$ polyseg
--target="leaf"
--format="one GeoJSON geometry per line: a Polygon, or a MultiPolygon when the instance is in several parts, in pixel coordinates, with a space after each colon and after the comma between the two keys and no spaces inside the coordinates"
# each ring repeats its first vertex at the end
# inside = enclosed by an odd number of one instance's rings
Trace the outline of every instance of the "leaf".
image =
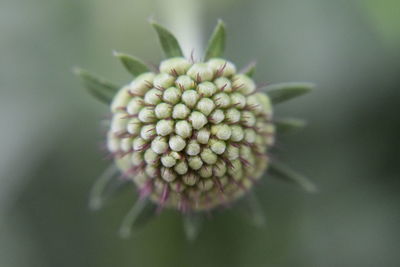
{"type": "Polygon", "coordinates": [[[75,68],[74,73],[81,78],[82,84],[86,87],[90,94],[91,94],[99,100],[107,104],[111,103],[112,100],[117,91],[121,88],[120,87],[109,82],[83,69],[75,68]]]}
{"type": "Polygon", "coordinates": [[[115,56],[120,59],[120,60],[124,66],[133,76],[137,76],[148,71],[149,69],[145,63],[144,63],[140,60],[134,57],[127,54],[121,53],[114,51],[114,56],[115,56]]]}
{"type": "Polygon", "coordinates": [[[292,82],[288,83],[282,83],[270,85],[264,88],[267,90],[267,93],[271,100],[273,104],[276,104],[281,103],[296,97],[300,96],[309,92],[316,87],[315,86],[315,85],[311,83],[299,82],[292,82]]]}
{"type": "Polygon", "coordinates": [[[174,35],[168,30],[155,22],[151,22],[152,25],[156,31],[163,50],[165,55],[167,58],[176,57],[182,57],[183,55],[182,51],[178,42],[174,35]]]}
{"type": "Polygon", "coordinates": [[[290,182],[296,184],[302,188],[306,191],[312,193],[314,193],[318,191],[316,185],[310,180],[306,177],[296,172],[284,164],[276,161],[274,161],[270,163],[270,165],[269,170],[271,175],[276,176],[276,178],[279,178],[288,182],[290,182]]]}
{"type": "Polygon", "coordinates": [[[306,122],[305,121],[301,119],[291,118],[285,118],[281,119],[276,119],[274,123],[276,127],[276,132],[277,130],[278,134],[282,134],[291,133],[301,129],[305,127],[306,126],[306,122]]]}
{"type": "Polygon", "coordinates": [[[218,22],[212,34],[208,43],[208,47],[207,47],[204,60],[208,60],[208,59],[216,57],[220,57],[223,55],[225,47],[225,38],[226,40],[225,26],[224,22],[222,20],[218,20],[218,22]]]}
{"type": "Polygon", "coordinates": [[[256,67],[256,62],[251,62],[240,72],[248,76],[249,77],[253,77],[255,73],[256,67]]]}
{"type": "Polygon", "coordinates": [[[241,210],[244,218],[252,225],[257,227],[261,227],[265,226],[266,220],[264,212],[261,205],[258,200],[254,193],[250,193],[249,195],[244,198],[241,206],[241,210]]]}
{"type": "Polygon", "coordinates": [[[104,193],[107,187],[107,186],[113,178],[118,172],[118,171],[117,167],[113,164],[111,164],[95,182],[92,187],[89,198],[89,205],[90,209],[94,210],[98,210],[99,209],[103,206],[104,200],[104,193]]]}
{"type": "Polygon", "coordinates": [[[188,215],[183,215],[183,226],[186,237],[188,241],[193,242],[197,237],[201,229],[203,223],[203,219],[204,219],[201,214],[186,214],[188,215]]]}
{"type": "Polygon", "coordinates": [[[131,237],[132,231],[136,231],[146,224],[155,217],[156,206],[147,199],[139,199],[134,205],[128,213],[123,220],[120,228],[119,233],[122,238],[126,238],[131,237]]]}

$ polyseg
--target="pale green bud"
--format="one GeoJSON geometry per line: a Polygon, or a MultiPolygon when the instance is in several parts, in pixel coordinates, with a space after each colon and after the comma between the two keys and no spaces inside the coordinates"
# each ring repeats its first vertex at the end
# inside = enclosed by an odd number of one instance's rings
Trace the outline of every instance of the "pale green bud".
{"type": "Polygon", "coordinates": [[[170,117],[172,113],[172,109],[173,109],[171,104],[165,103],[161,103],[157,105],[155,109],[155,114],[158,119],[165,119],[170,117]]]}
{"type": "Polygon", "coordinates": [[[170,137],[169,142],[169,147],[173,150],[178,152],[184,149],[186,145],[186,144],[185,140],[181,137],[177,135],[170,137]]]}
{"type": "Polygon", "coordinates": [[[199,144],[196,141],[193,140],[189,141],[189,142],[186,147],[186,153],[191,156],[194,156],[199,154],[201,149],[199,144]]]}
{"type": "Polygon", "coordinates": [[[200,129],[197,133],[197,142],[201,144],[208,144],[208,143],[210,136],[210,131],[208,129],[204,128],[202,129],[200,129]]]}
{"type": "Polygon", "coordinates": [[[173,86],[175,81],[175,77],[167,73],[160,73],[154,77],[153,84],[154,87],[157,88],[167,88],[173,86]]]}
{"type": "Polygon", "coordinates": [[[202,128],[207,122],[207,120],[206,116],[202,113],[197,111],[193,111],[190,115],[189,117],[189,121],[190,121],[193,127],[193,128],[197,130],[202,128]]]}
{"type": "Polygon", "coordinates": [[[187,118],[187,117],[190,113],[190,109],[184,104],[178,103],[180,104],[175,105],[173,109],[172,116],[175,119],[183,119],[187,118]]]}
{"type": "Polygon", "coordinates": [[[144,97],[144,101],[148,104],[155,105],[159,104],[162,100],[162,92],[161,92],[158,90],[153,88],[146,93],[144,97]]]}
{"type": "Polygon", "coordinates": [[[188,160],[188,164],[191,169],[196,170],[197,170],[201,168],[203,164],[203,162],[199,156],[192,156],[194,157],[189,157],[188,160]]]}
{"type": "Polygon", "coordinates": [[[218,158],[217,156],[211,149],[207,148],[205,149],[203,149],[203,150],[200,154],[201,159],[206,163],[209,164],[215,164],[218,158]]]}
{"type": "Polygon", "coordinates": [[[175,58],[166,59],[160,63],[160,72],[164,73],[168,73],[172,75],[176,74],[181,75],[185,74],[191,65],[191,64],[188,60],[184,58],[177,57],[175,58]]]}
{"type": "Polygon", "coordinates": [[[219,93],[215,95],[214,94],[213,98],[215,105],[219,108],[226,108],[230,106],[231,102],[229,95],[225,93],[219,93]]]}
{"type": "Polygon", "coordinates": [[[212,69],[205,63],[194,63],[190,68],[187,73],[187,75],[191,77],[194,81],[198,82],[211,81],[214,75],[212,69]]]}
{"type": "Polygon", "coordinates": [[[232,79],[233,82],[232,87],[239,92],[244,93],[242,94],[248,95],[252,93],[256,90],[256,86],[253,80],[247,76],[243,74],[236,74],[232,79]]]}
{"type": "Polygon", "coordinates": [[[184,91],[182,95],[182,102],[188,106],[189,108],[193,108],[196,104],[199,98],[199,94],[194,90],[186,90],[188,91],[184,91]]]}
{"type": "Polygon", "coordinates": [[[152,86],[155,75],[156,74],[152,73],[148,72],[150,73],[144,73],[140,75],[134,80],[132,82],[129,86],[129,90],[131,94],[138,96],[143,96],[152,86]]]}
{"type": "Polygon", "coordinates": [[[177,78],[175,82],[175,87],[179,88],[180,89],[185,90],[194,89],[196,85],[194,80],[190,77],[186,75],[182,75],[177,78]]]}
{"type": "Polygon", "coordinates": [[[172,120],[159,120],[156,125],[156,131],[158,135],[162,136],[166,136],[172,133],[174,129],[174,121],[172,120]]]}
{"type": "Polygon", "coordinates": [[[213,95],[217,90],[217,88],[215,84],[211,82],[203,82],[198,85],[197,90],[199,94],[205,97],[209,97],[213,95]]]}
{"type": "Polygon", "coordinates": [[[178,121],[175,125],[175,133],[183,138],[187,138],[191,136],[192,134],[192,127],[190,123],[189,123],[185,120],[180,120],[182,121],[178,121]]]}
{"type": "Polygon", "coordinates": [[[129,94],[129,87],[123,87],[122,89],[118,91],[118,92],[115,96],[111,104],[111,111],[114,113],[121,112],[121,110],[119,109],[126,107],[129,102],[131,98],[131,97],[129,94]]]}
{"type": "Polygon", "coordinates": [[[163,96],[163,100],[168,103],[175,104],[179,102],[181,97],[181,92],[178,88],[174,87],[169,87],[169,88],[165,90],[163,96]]]}
{"type": "Polygon", "coordinates": [[[196,106],[197,110],[198,110],[202,113],[207,116],[214,110],[215,106],[214,102],[211,99],[207,98],[204,98],[200,99],[196,106]]]}
{"type": "Polygon", "coordinates": [[[213,124],[218,124],[222,122],[225,118],[225,116],[223,110],[219,109],[215,109],[210,115],[209,117],[209,121],[213,124]]]}
{"type": "Polygon", "coordinates": [[[219,76],[223,76],[227,77],[231,76],[236,73],[236,68],[234,64],[224,59],[218,58],[213,58],[208,61],[208,65],[213,69],[214,73],[218,75],[219,76]]]}
{"type": "Polygon", "coordinates": [[[232,87],[231,80],[225,77],[220,77],[216,79],[215,78],[214,83],[219,90],[227,93],[232,92],[232,87]]]}

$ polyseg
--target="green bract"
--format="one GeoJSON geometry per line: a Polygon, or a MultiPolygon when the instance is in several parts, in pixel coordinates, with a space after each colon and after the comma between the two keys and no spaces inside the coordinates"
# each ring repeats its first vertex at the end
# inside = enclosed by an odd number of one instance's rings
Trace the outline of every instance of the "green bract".
{"type": "MultiPolygon", "coordinates": [[[[252,77],[256,64],[252,64],[245,70],[240,73],[232,62],[222,57],[225,44],[225,25],[220,20],[209,42],[203,61],[197,62],[184,57],[178,42],[168,30],[153,22],[166,58],[158,65],[157,70],[153,70],[137,58],[118,52],[113,53],[135,78],[124,86],[118,87],[83,70],[76,70],[92,94],[104,102],[109,103],[112,116],[111,124],[107,136],[107,147],[113,158],[118,170],[130,181],[134,182],[139,190],[141,199],[124,221],[123,232],[129,232],[127,226],[134,223],[148,203],[147,199],[160,207],[168,207],[179,210],[192,216],[184,222],[191,237],[196,231],[192,228],[199,223],[193,222],[193,213],[200,211],[209,210],[232,203],[251,190],[269,166],[274,173],[299,184],[312,191],[314,187],[308,180],[289,169],[281,163],[271,162],[268,154],[275,140],[276,129],[292,130],[305,125],[302,121],[294,119],[279,120],[275,122],[273,118],[273,105],[306,93],[313,87],[307,83],[284,83],[258,88],[252,77]]],[[[102,177],[92,191],[92,204],[98,207],[101,203],[102,194],[111,174],[102,177]]],[[[253,216],[260,222],[260,216],[253,216]]]]}

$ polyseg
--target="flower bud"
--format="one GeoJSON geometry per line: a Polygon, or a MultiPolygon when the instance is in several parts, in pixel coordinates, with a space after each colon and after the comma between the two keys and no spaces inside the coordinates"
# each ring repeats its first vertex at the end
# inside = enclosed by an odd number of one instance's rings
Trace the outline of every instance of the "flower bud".
{"type": "Polygon", "coordinates": [[[182,121],[178,121],[175,125],[175,133],[185,139],[186,138],[190,137],[192,134],[192,127],[190,123],[189,123],[185,120],[180,120],[182,121]]]}
{"type": "Polygon", "coordinates": [[[154,77],[153,84],[154,87],[157,88],[167,88],[173,85],[174,85],[175,79],[175,77],[167,73],[160,73],[154,77]]]}
{"type": "Polygon", "coordinates": [[[144,101],[148,104],[155,105],[159,104],[162,100],[162,92],[161,92],[157,89],[155,89],[153,88],[146,93],[144,97],[144,101]]]}
{"type": "Polygon", "coordinates": [[[181,96],[181,92],[178,88],[174,87],[170,87],[164,91],[163,98],[164,101],[171,104],[175,104],[179,101],[180,101],[181,96]]]}
{"type": "Polygon", "coordinates": [[[207,98],[202,98],[197,104],[196,108],[202,113],[207,116],[212,112],[215,107],[215,105],[213,101],[211,99],[207,98]]]}
{"type": "Polygon", "coordinates": [[[181,137],[176,135],[171,137],[170,137],[169,141],[169,145],[172,150],[174,151],[178,151],[178,152],[184,149],[186,145],[186,143],[184,139],[181,137]]]}
{"type": "Polygon", "coordinates": [[[195,81],[199,83],[205,81],[210,81],[213,77],[213,72],[211,68],[205,63],[196,63],[192,65],[188,71],[187,74],[189,76],[195,81]]]}
{"type": "Polygon", "coordinates": [[[193,79],[190,77],[186,75],[182,75],[177,78],[175,82],[175,87],[179,88],[180,89],[185,90],[194,89],[196,85],[193,79]]]}
{"type": "Polygon", "coordinates": [[[189,108],[193,108],[196,104],[199,98],[199,94],[194,90],[186,90],[188,91],[184,91],[182,95],[182,102],[188,106],[189,108]]]}
{"type": "Polygon", "coordinates": [[[171,105],[167,103],[159,103],[155,108],[155,114],[158,119],[165,119],[170,117],[172,113],[172,105],[171,105]]]}
{"type": "Polygon", "coordinates": [[[167,73],[173,75],[177,75],[175,74],[181,75],[185,74],[191,65],[191,64],[188,60],[184,58],[176,57],[177,58],[173,58],[167,59],[165,60],[160,63],[160,72],[163,73],[167,73]]]}
{"type": "Polygon", "coordinates": [[[175,105],[173,109],[172,116],[175,119],[185,119],[190,113],[190,109],[184,104],[180,104],[182,103],[175,105]]]}
{"type": "Polygon", "coordinates": [[[236,74],[232,79],[233,82],[232,87],[239,92],[245,94],[243,95],[248,95],[254,92],[256,88],[254,81],[247,76],[243,74],[236,74]]]}
{"type": "Polygon", "coordinates": [[[114,157],[117,166],[144,191],[150,191],[149,198],[157,204],[183,210],[187,208],[196,211],[209,209],[233,201],[245,193],[262,174],[269,164],[263,155],[274,142],[275,130],[274,125],[270,122],[272,114],[271,102],[267,95],[255,92],[256,86],[252,79],[243,74],[236,74],[236,67],[226,59],[212,58],[207,61],[193,64],[182,56],[164,60],[159,67],[160,73],[143,73],[128,85],[119,90],[112,101],[111,108],[113,116],[107,138],[107,147],[114,157]]]}
{"type": "Polygon", "coordinates": [[[223,76],[227,77],[231,76],[236,73],[236,69],[235,65],[228,61],[220,58],[213,58],[208,61],[208,64],[218,76],[223,76]]]}
{"type": "Polygon", "coordinates": [[[207,119],[205,115],[199,112],[195,111],[194,111],[190,114],[189,118],[189,122],[190,121],[194,129],[198,129],[197,130],[201,128],[207,123],[207,119]]]}
{"type": "Polygon", "coordinates": [[[152,86],[152,85],[155,75],[154,73],[144,73],[136,77],[136,78],[129,86],[129,91],[132,95],[139,96],[143,96],[152,86]]]}

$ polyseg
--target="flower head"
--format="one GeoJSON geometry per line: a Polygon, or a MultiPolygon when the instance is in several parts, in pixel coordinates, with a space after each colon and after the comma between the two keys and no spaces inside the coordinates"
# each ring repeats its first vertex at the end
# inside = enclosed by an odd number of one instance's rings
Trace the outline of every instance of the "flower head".
{"type": "MultiPolygon", "coordinates": [[[[187,213],[209,210],[232,203],[251,190],[267,169],[312,191],[315,187],[309,181],[281,164],[270,160],[268,156],[277,132],[301,127],[304,123],[295,119],[278,120],[273,118],[273,105],[306,93],[313,87],[307,83],[283,83],[259,88],[253,79],[254,65],[242,71],[238,71],[234,63],[222,57],[225,40],[225,25],[220,21],[211,37],[204,57],[201,61],[185,58],[175,37],[167,29],[153,22],[166,58],[153,70],[137,58],[121,53],[114,53],[135,77],[132,81],[123,86],[117,86],[84,70],[78,69],[77,74],[82,77],[85,85],[93,95],[110,105],[112,117],[107,136],[107,149],[111,154],[117,168],[129,181],[133,181],[139,190],[141,199],[149,199],[160,207],[169,207],[187,213]]],[[[107,171],[95,186],[93,193],[96,205],[105,186],[112,175],[107,171]]],[[[128,223],[134,221],[144,207],[143,201],[139,201],[127,218],[128,223]]]]}
{"type": "Polygon", "coordinates": [[[245,74],[237,73],[235,65],[229,61],[221,58],[212,58],[204,62],[193,62],[183,57],[175,57],[161,61],[158,72],[146,72],[139,75],[129,84],[121,88],[112,100],[111,109],[113,116],[108,136],[108,147],[121,171],[137,185],[143,196],[148,196],[157,204],[183,210],[207,210],[233,201],[247,192],[260,177],[268,166],[267,149],[273,144],[275,127],[272,122],[272,106],[269,98],[265,93],[257,92],[255,82],[245,74]]]}

